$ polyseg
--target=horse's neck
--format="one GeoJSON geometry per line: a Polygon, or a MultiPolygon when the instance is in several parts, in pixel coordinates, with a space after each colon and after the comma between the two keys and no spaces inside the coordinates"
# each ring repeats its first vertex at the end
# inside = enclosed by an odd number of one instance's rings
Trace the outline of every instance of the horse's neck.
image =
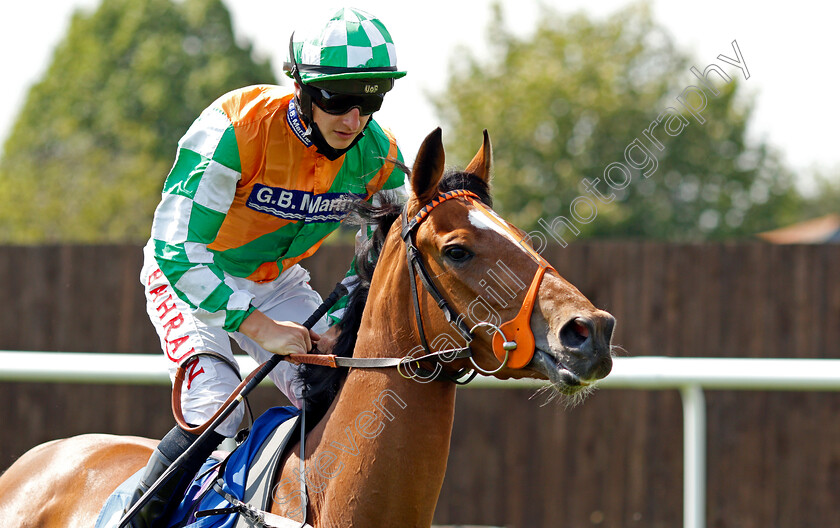
{"type": "MultiPolygon", "coordinates": [[[[445,472],[454,413],[455,385],[444,382],[423,383],[402,377],[395,368],[351,370],[333,406],[325,417],[307,437],[307,463],[311,522],[316,526],[430,526],[445,472]]],[[[410,319],[410,299],[385,298],[372,290],[353,357],[403,357],[409,354],[417,339],[413,334],[414,324],[410,319]]],[[[404,268],[401,275],[394,273],[386,291],[404,291],[400,282],[406,276],[404,268]]]]}
{"type": "Polygon", "coordinates": [[[340,463],[345,465],[340,474],[327,480],[328,492],[312,499],[316,509],[322,512],[321,518],[330,520],[323,526],[429,526],[444,478],[454,413],[455,389],[451,384],[435,382],[425,384],[403,378],[393,368],[386,371],[354,371],[348,376],[335,407],[324,428],[322,438],[312,460],[319,456],[318,452],[332,451],[339,456],[332,470],[340,463]]]}

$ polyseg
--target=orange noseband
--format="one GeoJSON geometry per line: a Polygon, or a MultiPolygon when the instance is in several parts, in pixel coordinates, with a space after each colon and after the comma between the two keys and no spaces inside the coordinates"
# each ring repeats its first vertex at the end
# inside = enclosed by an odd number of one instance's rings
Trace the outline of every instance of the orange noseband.
{"type": "Polygon", "coordinates": [[[495,334],[492,341],[494,354],[500,362],[504,363],[507,356],[507,367],[517,369],[522,368],[530,362],[535,352],[535,339],[530,324],[530,320],[542,280],[547,269],[555,270],[540,254],[503,220],[494,212],[475,199],[470,199],[474,206],[481,211],[503,230],[512,236],[514,240],[518,240],[521,247],[539,266],[534,276],[519,312],[514,318],[500,325],[500,331],[495,334]]]}

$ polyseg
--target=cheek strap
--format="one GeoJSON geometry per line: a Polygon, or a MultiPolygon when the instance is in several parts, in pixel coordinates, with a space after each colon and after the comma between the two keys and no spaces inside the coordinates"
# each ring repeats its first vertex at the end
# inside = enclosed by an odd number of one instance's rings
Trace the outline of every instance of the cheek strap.
{"type": "Polygon", "coordinates": [[[533,279],[519,312],[516,317],[500,326],[501,333],[495,333],[493,339],[493,351],[499,362],[504,362],[506,356],[508,357],[507,366],[514,369],[524,368],[531,360],[535,352],[535,339],[530,325],[530,321],[540,284],[547,268],[540,266],[533,279]],[[508,341],[514,343],[515,348],[509,350],[504,347],[508,341]]]}

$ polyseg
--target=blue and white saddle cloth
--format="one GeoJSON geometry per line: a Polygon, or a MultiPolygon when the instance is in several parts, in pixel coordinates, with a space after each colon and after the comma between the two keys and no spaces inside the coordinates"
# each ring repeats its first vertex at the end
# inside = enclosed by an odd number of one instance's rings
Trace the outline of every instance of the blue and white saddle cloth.
{"type": "MultiPolygon", "coordinates": [[[[276,407],[270,409],[257,418],[247,439],[230,454],[224,463],[211,458],[204,464],[169,522],[170,528],[237,528],[254,527],[301,528],[301,522],[258,511],[266,509],[270,498],[270,488],[283,448],[296,429],[300,411],[293,407],[276,407]],[[240,513],[242,503],[246,503],[256,511],[256,517],[240,513]],[[222,509],[221,513],[196,517],[196,512],[222,509]]],[[[143,468],[117,488],[107,500],[96,521],[95,528],[116,528],[142,475],[143,468]]]]}

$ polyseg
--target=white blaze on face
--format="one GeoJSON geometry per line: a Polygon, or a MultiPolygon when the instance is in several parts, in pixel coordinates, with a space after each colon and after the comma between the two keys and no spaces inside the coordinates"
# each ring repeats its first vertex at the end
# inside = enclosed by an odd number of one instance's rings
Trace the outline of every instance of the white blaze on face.
{"type": "MultiPolygon", "coordinates": [[[[521,246],[521,241],[514,237],[512,233],[504,228],[491,218],[483,211],[472,208],[468,214],[468,218],[471,224],[480,229],[491,230],[501,235],[515,244],[521,250],[525,251],[521,246]]],[[[489,214],[493,214],[498,221],[507,224],[504,220],[493,212],[489,210],[489,214]]]]}

